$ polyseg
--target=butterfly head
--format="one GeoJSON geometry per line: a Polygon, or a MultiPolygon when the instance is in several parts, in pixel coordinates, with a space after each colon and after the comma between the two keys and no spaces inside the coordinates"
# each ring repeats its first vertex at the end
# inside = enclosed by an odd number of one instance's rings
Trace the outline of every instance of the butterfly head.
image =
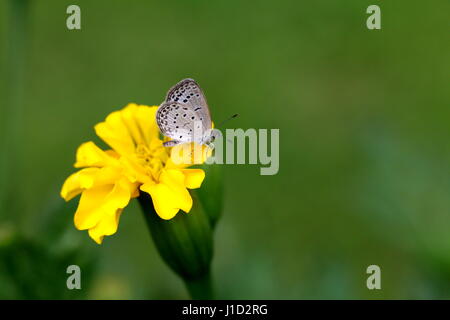
{"type": "Polygon", "coordinates": [[[214,142],[217,138],[221,137],[221,133],[219,130],[215,129],[210,129],[204,134],[201,142],[199,143],[202,144],[209,145],[214,142]]]}

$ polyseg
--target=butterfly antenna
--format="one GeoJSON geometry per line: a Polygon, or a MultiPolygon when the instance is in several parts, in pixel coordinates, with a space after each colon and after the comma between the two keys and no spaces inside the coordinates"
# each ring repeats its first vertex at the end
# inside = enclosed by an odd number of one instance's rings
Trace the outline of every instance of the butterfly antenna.
{"type": "Polygon", "coordinates": [[[218,126],[219,127],[220,127],[227,122],[237,117],[238,115],[239,114],[235,114],[230,117],[221,122],[218,126]]]}
{"type": "MultiPolygon", "coordinates": [[[[238,117],[238,114],[235,114],[233,115],[220,123],[218,127],[221,127],[222,125],[230,120],[234,119],[234,118],[238,117]]],[[[233,143],[230,139],[226,139],[229,143],[233,143]]]]}

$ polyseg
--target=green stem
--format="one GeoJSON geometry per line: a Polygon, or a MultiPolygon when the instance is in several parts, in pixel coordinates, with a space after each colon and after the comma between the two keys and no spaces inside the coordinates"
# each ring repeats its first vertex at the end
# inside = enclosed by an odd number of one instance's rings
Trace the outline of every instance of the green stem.
{"type": "Polygon", "coordinates": [[[200,278],[194,279],[184,279],[185,284],[189,292],[192,299],[197,300],[209,300],[214,299],[211,277],[210,272],[204,276],[200,278]]]}

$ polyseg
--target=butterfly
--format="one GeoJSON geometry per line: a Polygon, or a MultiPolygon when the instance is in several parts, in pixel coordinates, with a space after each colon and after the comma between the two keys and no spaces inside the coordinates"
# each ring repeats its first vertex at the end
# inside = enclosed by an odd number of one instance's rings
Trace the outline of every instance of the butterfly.
{"type": "Polygon", "coordinates": [[[212,142],[220,133],[212,128],[212,123],[209,109],[204,95],[202,90],[195,80],[189,78],[180,81],[168,91],[165,100],[159,107],[156,114],[156,122],[162,134],[172,140],[164,142],[164,146],[169,147],[184,143],[188,143],[195,142],[202,145],[204,144],[212,148],[212,142]]]}

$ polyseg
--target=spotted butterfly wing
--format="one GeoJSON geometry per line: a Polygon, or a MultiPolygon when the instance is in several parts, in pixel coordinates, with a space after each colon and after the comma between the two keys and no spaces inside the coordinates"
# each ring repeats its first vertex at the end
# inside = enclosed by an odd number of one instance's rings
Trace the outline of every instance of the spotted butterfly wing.
{"type": "Polygon", "coordinates": [[[200,120],[205,130],[211,128],[211,118],[207,102],[202,90],[196,82],[192,79],[184,79],[177,84],[168,91],[166,98],[166,102],[177,102],[195,112],[196,120],[200,120]]]}
{"type": "Polygon", "coordinates": [[[179,143],[192,142],[193,140],[194,122],[196,118],[195,112],[189,108],[176,102],[164,102],[158,109],[156,117],[157,122],[162,134],[174,140],[165,143],[165,146],[172,146],[179,143]]]}
{"type": "MultiPolygon", "coordinates": [[[[157,123],[162,133],[166,136],[174,139],[165,143],[165,146],[172,146],[181,143],[193,141],[194,125],[201,123],[203,133],[212,128],[211,119],[205,96],[196,82],[192,79],[184,79],[170,89],[166,97],[166,101],[159,107],[156,117],[157,123]]],[[[196,129],[201,129],[197,127],[196,129]]]]}

